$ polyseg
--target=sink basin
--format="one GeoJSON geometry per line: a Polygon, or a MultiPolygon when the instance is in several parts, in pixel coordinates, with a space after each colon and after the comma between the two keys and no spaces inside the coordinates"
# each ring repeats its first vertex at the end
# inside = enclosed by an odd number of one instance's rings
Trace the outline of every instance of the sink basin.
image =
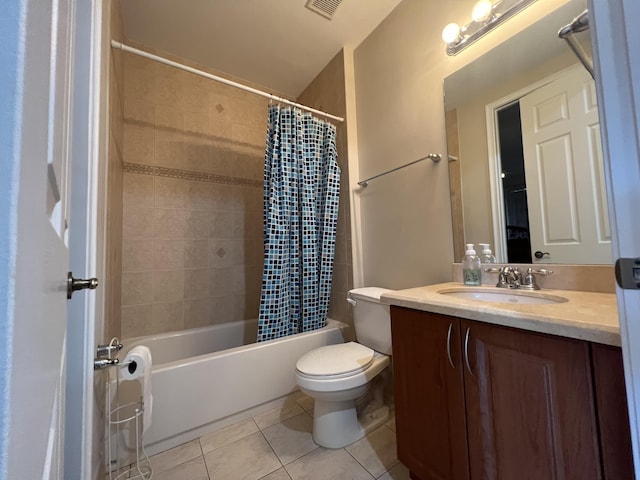
{"type": "Polygon", "coordinates": [[[553,304],[562,303],[568,301],[566,298],[533,291],[517,290],[506,290],[483,288],[457,288],[438,290],[439,294],[457,298],[480,301],[513,304],[553,304]]]}

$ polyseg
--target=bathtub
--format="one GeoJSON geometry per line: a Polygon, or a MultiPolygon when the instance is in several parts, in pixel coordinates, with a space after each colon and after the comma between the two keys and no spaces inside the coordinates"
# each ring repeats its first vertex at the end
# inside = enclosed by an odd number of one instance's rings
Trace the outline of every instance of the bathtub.
{"type": "MultiPolygon", "coordinates": [[[[144,435],[144,445],[149,455],[165,450],[282,404],[286,396],[297,390],[294,373],[297,360],[305,353],[320,346],[345,342],[352,339],[351,327],[331,319],[323,329],[259,343],[254,343],[257,330],[257,320],[250,320],[124,340],[125,350],[118,356],[123,359],[127,351],[137,345],[146,345],[151,350],[153,365],[151,376],[153,404],[151,425],[144,435]]],[[[118,397],[121,404],[139,398],[141,385],[137,382],[129,381],[119,383],[118,397]]]]}

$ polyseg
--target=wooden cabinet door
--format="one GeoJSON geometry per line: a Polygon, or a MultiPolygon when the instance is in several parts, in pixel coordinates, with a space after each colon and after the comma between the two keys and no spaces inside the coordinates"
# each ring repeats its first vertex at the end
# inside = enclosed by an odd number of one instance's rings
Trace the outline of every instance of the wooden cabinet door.
{"type": "Polygon", "coordinates": [[[604,476],[604,480],[632,480],[634,476],[631,441],[623,365],[622,350],[618,347],[596,344],[592,344],[593,369],[596,400],[604,476]]]}
{"type": "Polygon", "coordinates": [[[427,480],[464,480],[469,478],[466,436],[463,377],[460,347],[460,319],[391,306],[395,402],[398,457],[409,469],[414,479],[427,480]]]}
{"type": "Polygon", "coordinates": [[[465,367],[465,382],[470,470],[472,479],[529,480],[561,479],[566,480],[588,480],[601,478],[590,364],[589,346],[586,342],[545,335],[475,322],[462,321],[463,349],[468,352],[471,374],[465,367]]]}

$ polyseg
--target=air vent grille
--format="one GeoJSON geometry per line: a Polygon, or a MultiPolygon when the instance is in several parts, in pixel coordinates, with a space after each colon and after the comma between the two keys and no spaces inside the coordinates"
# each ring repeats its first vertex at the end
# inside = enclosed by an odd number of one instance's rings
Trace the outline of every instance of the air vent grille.
{"type": "Polygon", "coordinates": [[[313,11],[330,20],[332,19],[337,9],[342,2],[342,0],[307,0],[306,7],[313,11]]]}

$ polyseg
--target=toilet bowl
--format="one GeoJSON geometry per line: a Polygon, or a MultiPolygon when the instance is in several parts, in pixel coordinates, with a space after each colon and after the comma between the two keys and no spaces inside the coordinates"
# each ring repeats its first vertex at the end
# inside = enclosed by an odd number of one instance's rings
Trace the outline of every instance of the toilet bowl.
{"type": "Polygon", "coordinates": [[[296,382],[302,391],[314,399],[313,439],[317,444],[329,448],[341,448],[357,440],[387,420],[389,409],[383,402],[383,385],[378,376],[390,364],[391,342],[389,307],[380,303],[380,295],[389,290],[373,287],[350,290],[349,298],[354,307],[354,323],[357,342],[326,346],[310,351],[299,359],[296,366],[296,382]]]}

